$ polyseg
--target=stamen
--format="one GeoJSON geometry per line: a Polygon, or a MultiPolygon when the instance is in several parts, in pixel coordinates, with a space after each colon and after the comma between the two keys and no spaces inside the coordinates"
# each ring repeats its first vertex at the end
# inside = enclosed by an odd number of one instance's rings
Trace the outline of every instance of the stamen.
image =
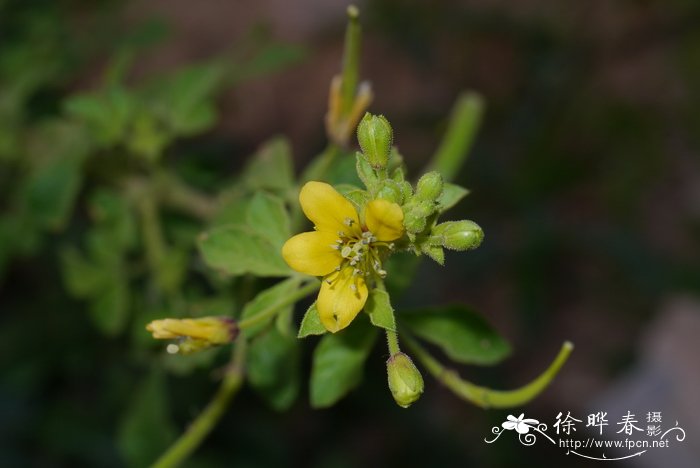
{"type": "Polygon", "coordinates": [[[341,256],[345,258],[347,258],[351,255],[352,251],[352,248],[346,245],[342,248],[341,252],[341,256]]]}
{"type": "Polygon", "coordinates": [[[350,227],[354,224],[354,220],[348,217],[346,217],[343,222],[346,226],[350,227]]]}

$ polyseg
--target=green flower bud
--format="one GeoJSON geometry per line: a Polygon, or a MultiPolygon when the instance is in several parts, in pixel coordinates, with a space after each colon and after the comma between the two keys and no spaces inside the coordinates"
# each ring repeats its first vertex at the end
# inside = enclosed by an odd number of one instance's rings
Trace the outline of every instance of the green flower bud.
{"type": "Polygon", "coordinates": [[[422,200],[431,201],[437,200],[441,195],[443,188],[443,180],[441,174],[435,171],[431,171],[423,175],[417,183],[416,196],[422,200]]]}
{"type": "Polygon", "coordinates": [[[404,226],[406,230],[412,233],[418,233],[424,230],[426,226],[426,219],[436,211],[436,204],[432,201],[426,201],[415,198],[404,207],[404,226]]]}
{"type": "Polygon", "coordinates": [[[388,385],[393,397],[398,405],[405,408],[409,406],[417,400],[423,392],[424,388],[424,384],[422,376],[409,357],[401,351],[391,356],[387,362],[388,385]]]}
{"type": "Polygon", "coordinates": [[[385,168],[388,161],[391,148],[393,133],[391,126],[384,116],[374,116],[367,112],[359,124],[357,130],[358,141],[363,152],[372,167],[377,170],[385,168]]]}
{"type": "Polygon", "coordinates": [[[474,222],[466,220],[460,221],[451,221],[442,223],[434,227],[431,232],[431,243],[441,245],[446,248],[461,251],[474,249],[480,245],[484,236],[482,229],[474,222]]]}
{"type": "Polygon", "coordinates": [[[377,194],[377,198],[384,199],[401,205],[404,199],[403,194],[402,188],[399,183],[391,179],[387,179],[382,182],[382,184],[377,194]]]}

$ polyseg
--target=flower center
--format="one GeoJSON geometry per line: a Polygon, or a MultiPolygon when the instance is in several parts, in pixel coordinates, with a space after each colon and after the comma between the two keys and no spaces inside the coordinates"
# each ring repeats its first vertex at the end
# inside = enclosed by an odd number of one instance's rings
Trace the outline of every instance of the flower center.
{"type": "MultiPolygon", "coordinates": [[[[344,231],[339,231],[337,240],[331,247],[339,251],[343,260],[334,273],[330,275],[326,280],[331,284],[343,275],[337,274],[347,268],[352,269],[351,278],[345,278],[354,280],[350,286],[354,290],[356,290],[356,280],[363,279],[375,274],[384,279],[388,273],[382,267],[382,260],[388,251],[393,250],[394,244],[381,241],[369,230],[363,227],[362,231],[356,229],[348,229],[349,234],[344,231]]],[[[352,228],[354,223],[350,218],[346,218],[344,224],[352,228]]]]}

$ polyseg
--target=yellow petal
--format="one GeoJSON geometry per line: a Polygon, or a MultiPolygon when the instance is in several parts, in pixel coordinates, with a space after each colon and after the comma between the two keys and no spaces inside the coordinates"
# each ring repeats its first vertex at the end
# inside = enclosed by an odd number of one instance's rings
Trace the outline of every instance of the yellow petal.
{"type": "Polygon", "coordinates": [[[395,203],[382,199],[376,199],[367,204],[365,210],[365,222],[367,227],[379,241],[392,241],[401,237],[404,232],[403,222],[404,216],[401,207],[395,203]]]}
{"type": "Polygon", "coordinates": [[[338,238],[337,234],[327,231],[316,231],[298,234],[286,241],[282,248],[282,256],[289,266],[296,271],[314,276],[323,276],[331,273],[334,269],[340,265],[342,258],[339,251],[332,248],[338,238]]]}
{"type": "Polygon", "coordinates": [[[368,296],[368,288],[363,278],[352,276],[353,268],[349,267],[340,271],[335,278],[330,277],[331,285],[325,278],[322,284],[316,304],[320,319],[326,329],[334,333],[348,326],[363,308],[368,296]],[[350,286],[355,285],[355,290],[350,286]]]}
{"type": "Polygon", "coordinates": [[[154,338],[159,339],[175,339],[181,337],[188,337],[208,342],[214,344],[224,344],[233,340],[236,336],[238,332],[234,322],[229,317],[203,317],[195,319],[170,319],[154,320],[147,325],[146,329],[152,333],[154,338]]]}
{"type": "Polygon", "coordinates": [[[312,181],[307,183],[302,187],[299,198],[301,206],[308,219],[312,221],[319,231],[327,231],[335,234],[340,231],[358,236],[361,232],[357,213],[353,205],[330,185],[325,183],[312,181]],[[347,225],[349,219],[352,226],[347,225]]]}

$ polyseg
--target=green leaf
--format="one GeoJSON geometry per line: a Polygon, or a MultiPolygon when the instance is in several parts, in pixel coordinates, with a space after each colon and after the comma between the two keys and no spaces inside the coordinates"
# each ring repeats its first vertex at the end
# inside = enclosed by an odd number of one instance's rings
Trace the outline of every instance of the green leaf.
{"type": "Polygon", "coordinates": [[[328,334],[323,337],[314,352],[310,383],[310,398],[311,406],[315,408],[323,408],[331,406],[343,397],[361,382],[364,364],[370,352],[378,334],[377,328],[370,326],[367,321],[358,316],[349,327],[335,334],[328,334]]]}
{"type": "Polygon", "coordinates": [[[115,274],[103,288],[93,296],[90,306],[91,317],[96,326],[105,334],[114,336],[123,331],[126,325],[128,317],[130,299],[128,285],[125,278],[115,274]]]}
{"type": "Polygon", "coordinates": [[[386,329],[392,331],[396,331],[396,325],[393,306],[391,306],[389,294],[385,291],[376,288],[371,290],[364,308],[365,312],[369,314],[370,320],[374,326],[386,329]]]}
{"type": "Polygon", "coordinates": [[[248,273],[260,276],[272,277],[277,276],[287,276],[292,272],[282,258],[280,247],[268,239],[262,236],[250,227],[237,225],[227,225],[215,228],[200,235],[198,241],[198,246],[205,262],[211,267],[234,276],[248,273]]]}
{"type": "Polygon", "coordinates": [[[99,189],[91,196],[88,208],[91,216],[94,220],[106,230],[111,240],[111,248],[115,248],[120,251],[124,251],[129,248],[135,245],[137,237],[136,221],[128,203],[126,199],[117,192],[106,189],[99,189]]]}
{"type": "Polygon", "coordinates": [[[55,229],[62,228],[70,215],[77,194],[82,183],[81,162],[76,158],[60,158],[40,167],[29,178],[27,187],[26,200],[29,209],[33,216],[43,227],[55,229]]]}
{"type": "Polygon", "coordinates": [[[356,170],[358,175],[360,179],[364,184],[368,191],[372,193],[376,190],[379,180],[376,173],[367,160],[367,159],[362,153],[358,152],[356,154],[356,170]]]}
{"type": "Polygon", "coordinates": [[[216,113],[213,103],[213,97],[222,86],[226,72],[225,63],[217,61],[188,67],[164,79],[158,80],[146,89],[147,96],[151,94],[153,105],[176,136],[190,136],[201,132],[211,127],[216,122],[216,113]]]}
{"type": "Polygon", "coordinates": [[[176,432],[173,424],[168,417],[169,412],[167,402],[167,388],[163,373],[159,371],[154,371],[146,378],[136,390],[130,406],[127,410],[120,424],[117,441],[121,452],[129,466],[150,466],[175,438],[176,432]]]}
{"type": "Polygon", "coordinates": [[[297,337],[300,338],[304,338],[310,335],[323,335],[328,331],[321,322],[319,314],[316,305],[315,301],[308,309],[304,316],[300,325],[297,337]]]}
{"type": "MultiPolygon", "coordinates": [[[[268,308],[283,301],[298,289],[300,282],[300,278],[289,278],[261,292],[252,300],[245,305],[241,315],[241,321],[247,319],[268,308]]],[[[246,337],[251,338],[265,328],[268,323],[272,320],[273,315],[267,320],[253,327],[246,328],[243,332],[246,337]]],[[[279,311],[278,314],[282,314],[293,309],[294,303],[279,311]]]]}
{"type": "Polygon", "coordinates": [[[290,222],[288,213],[281,199],[275,196],[262,192],[257,192],[252,198],[248,206],[247,213],[247,219],[248,225],[252,227],[270,240],[275,248],[280,251],[284,243],[290,236],[290,222]]]}
{"type": "Polygon", "coordinates": [[[286,139],[280,137],[276,137],[264,144],[256,153],[252,158],[244,170],[241,179],[248,188],[255,190],[259,189],[276,190],[282,191],[294,187],[294,177],[290,146],[286,139]]]}
{"type": "Polygon", "coordinates": [[[282,334],[276,327],[271,327],[252,341],[248,353],[247,366],[249,381],[252,387],[257,390],[274,409],[281,411],[289,408],[295,400],[299,392],[300,386],[300,355],[299,342],[295,337],[282,334]]]}
{"type": "Polygon", "coordinates": [[[114,87],[99,93],[86,93],[73,96],[65,101],[64,110],[69,116],[86,124],[90,131],[90,135],[102,146],[111,146],[123,141],[127,133],[128,126],[137,105],[135,98],[122,88],[114,87]]]}
{"type": "Polygon", "coordinates": [[[462,199],[469,194],[469,190],[455,184],[449,183],[444,183],[443,190],[440,196],[437,200],[438,206],[438,211],[441,213],[447,211],[458,203],[462,199]]]}
{"type": "Polygon", "coordinates": [[[81,298],[89,297],[97,293],[108,282],[109,276],[108,272],[99,266],[86,259],[78,250],[72,247],[66,247],[60,253],[63,280],[66,288],[73,296],[81,298]]]}
{"type": "Polygon", "coordinates": [[[483,318],[470,309],[460,305],[453,305],[441,308],[432,308],[403,312],[399,317],[399,321],[402,325],[406,325],[414,334],[441,348],[449,358],[457,362],[467,364],[492,365],[504,359],[510,352],[510,346],[483,318]]]}

